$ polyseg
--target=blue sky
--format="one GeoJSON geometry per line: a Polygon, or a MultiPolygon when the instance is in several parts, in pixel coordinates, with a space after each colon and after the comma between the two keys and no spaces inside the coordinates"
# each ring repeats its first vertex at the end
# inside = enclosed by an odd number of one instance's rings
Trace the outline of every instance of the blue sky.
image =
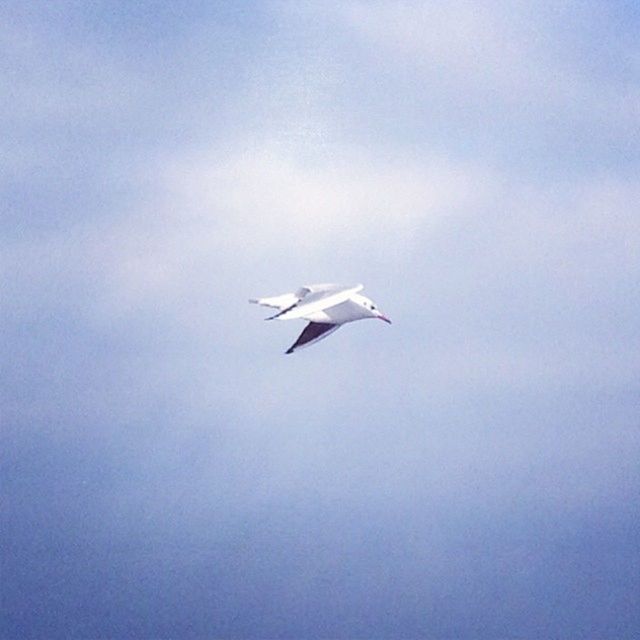
{"type": "Polygon", "coordinates": [[[640,373],[640,181],[640,14],[632,2],[347,2],[137,3],[129,8],[113,2],[6,3],[0,11],[2,277],[2,638],[632,638],[640,633],[639,537],[640,373]],[[282,355],[304,325],[296,322],[267,323],[247,299],[326,281],[362,283],[395,324],[359,323],[292,357],[282,355]]]}

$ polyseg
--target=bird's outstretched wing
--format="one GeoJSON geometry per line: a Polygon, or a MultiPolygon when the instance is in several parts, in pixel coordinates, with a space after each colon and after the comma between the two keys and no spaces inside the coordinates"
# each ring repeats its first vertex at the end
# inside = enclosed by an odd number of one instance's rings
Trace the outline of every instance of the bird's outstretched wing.
{"type": "Polygon", "coordinates": [[[282,311],[289,308],[300,300],[302,296],[297,293],[287,293],[271,297],[253,298],[248,301],[251,303],[267,307],[278,309],[282,311]]]}
{"type": "Polygon", "coordinates": [[[342,325],[336,324],[318,323],[310,322],[305,328],[296,341],[286,352],[287,355],[301,348],[309,346],[325,338],[333,332],[337,330],[342,325]]]}
{"type": "Polygon", "coordinates": [[[287,310],[309,295],[319,293],[324,291],[328,292],[337,288],[343,288],[339,285],[329,284],[320,284],[318,285],[306,285],[294,292],[271,297],[255,298],[250,299],[249,302],[263,306],[279,309],[281,311],[287,310]]]}
{"type": "MultiPolygon", "coordinates": [[[[278,309],[279,313],[269,319],[280,317],[297,307],[301,309],[303,305],[313,303],[315,310],[333,306],[348,298],[350,294],[364,288],[361,284],[349,286],[328,283],[322,284],[306,285],[294,292],[270,297],[252,298],[248,302],[263,306],[278,309]],[[349,292],[345,298],[345,292],[349,292]],[[336,295],[339,300],[333,297],[336,295]]],[[[303,316],[299,314],[289,314],[286,319],[303,316]]]]}
{"type": "Polygon", "coordinates": [[[291,304],[283,308],[276,314],[269,319],[279,319],[283,320],[303,318],[317,311],[323,311],[342,303],[349,299],[351,295],[362,289],[363,285],[359,284],[350,286],[334,285],[313,285],[303,288],[307,293],[291,304]]]}

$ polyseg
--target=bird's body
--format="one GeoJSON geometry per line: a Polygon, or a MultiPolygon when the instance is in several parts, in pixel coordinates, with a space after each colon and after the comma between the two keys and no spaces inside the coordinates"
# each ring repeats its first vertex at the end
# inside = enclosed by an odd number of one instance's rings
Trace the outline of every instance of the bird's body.
{"type": "Polygon", "coordinates": [[[363,289],[363,285],[344,286],[335,284],[318,284],[304,286],[295,292],[282,295],[249,300],[250,302],[277,309],[278,313],[268,318],[280,320],[307,319],[309,323],[298,339],[286,353],[291,353],[298,349],[315,343],[324,338],[344,324],[362,319],[375,318],[390,322],[371,300],[359,293],[363,289]]]}

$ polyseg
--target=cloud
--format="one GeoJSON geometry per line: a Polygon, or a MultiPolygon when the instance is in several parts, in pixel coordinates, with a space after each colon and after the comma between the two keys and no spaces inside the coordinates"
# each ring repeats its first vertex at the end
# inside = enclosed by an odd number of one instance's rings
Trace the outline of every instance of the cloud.
{"type": "Polygon", "coordinates": [[[312,252],[349,237],[385,238],[400,233],[405,238],[423,226],[436,225],[446,215],[458,214],[484,206],[496,187],[495,177],[477,167],[458,166],[443,159],[434,159],[419,163],[386,161],[369,153],[353,152],[343,148],[334,155],[309,162],[273,148],[247,149],[223,159],[171,162],[162,180],[175,200],[170,206],[219,229],[225,242],[231,240],[256,250],[261,246],[272,250],[279,246],[287,250],[312,252]]]}
{"type": "Polygon", "coordinates": [[[3,76],[12,97],[0,114],[16,137],[0,143],[13,164],[4,190],[12,215],[2,249],[3,482],[8,508],[7,601],[10,635],[146,636],[399,636],[612,635],[611,629],[638,630],[629,597],[638,582],[628,561],[635,536],[638,435],[638,282],[640,234],[634,140],[637,46],[602,4],[576,3],[259,2],[244,8],[165,8],[143,2],[130,12],[64,2],[45,14],[28,4],[15,28],[0,27],[14,71],[3,76]],[[246,299],[328,279],[362,282],[395,323],[357,323],[296,357],[282,355],[303,323],[265,323],[246,299]]]}
{"type": "Polygon", "coordinates": [[[446,96],[458,101],[457,110],[466,106],[478,115],[487,110],[498,118],[538,120],[547,125],[561,121],[573,125],[606,127],[615,137],[630,133],[638,117],[640,86],[632,81],[640,54],[636,38],[621,25],[625,18],[600,3],[533,4],[525,2],[480,4],[463,0],[445,4],[417,2],[337,2],[318,11],[314,4],[306,7],[318,20],[332,20],[351,33],[363,48],[361,54],[383,74],[388,70],[415,88],[422,87],[425,99],[431,95],[436,102],[446,96]],[[606,46],[594,43],[590,29],[594,20],[599,20],[607,37],[606,46]],[[566,23],[572,23],[572,32],[567,34],[566,23]]]}

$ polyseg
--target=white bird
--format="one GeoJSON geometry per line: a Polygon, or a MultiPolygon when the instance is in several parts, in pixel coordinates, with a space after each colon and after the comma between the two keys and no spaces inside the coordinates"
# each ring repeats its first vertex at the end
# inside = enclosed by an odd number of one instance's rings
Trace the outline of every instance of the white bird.
{"type": "Polygon", "coordinates": [[[344,286],[336,284],[316,284],[302,287],[295,292],[269,297],[250,299],[249,302],[277,309],[279,312],[265,320],[274,320],[304,319],[310,321],[294,344],[285,352],[289,354],[303,347],[309,346],[325,338],[346,323],[369,318],[376,318],[391,324],[390,320],[380,311],[372,300],[358,293],[363,289],[363,285],[344,286]]]}

